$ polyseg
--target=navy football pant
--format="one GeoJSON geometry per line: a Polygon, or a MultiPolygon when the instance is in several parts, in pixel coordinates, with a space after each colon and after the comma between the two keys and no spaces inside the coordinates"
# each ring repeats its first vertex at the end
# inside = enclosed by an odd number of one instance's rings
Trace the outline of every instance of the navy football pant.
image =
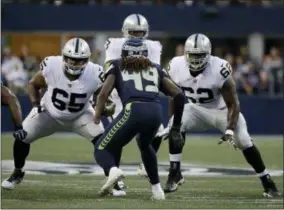
{"type": "Polygon", "coordinates": [[[141,135],[137,143],[139,147],[144,165],[151,183],[151,184],[155,184],[159,183],[157,160],[156,154],[151,146],[151,142],[155,135],[162,121],[162,108],[159,103],[151,102],[133,102],[127,104],[122,111],[114,121],[113,120],[104,133],[99,139],[96,143],[95,148],[95,158],[98,164],[106,171],[110,170],[110,168],[116,166],[117,158],[119,151],[126,145],[138,134],[141,135]]]}

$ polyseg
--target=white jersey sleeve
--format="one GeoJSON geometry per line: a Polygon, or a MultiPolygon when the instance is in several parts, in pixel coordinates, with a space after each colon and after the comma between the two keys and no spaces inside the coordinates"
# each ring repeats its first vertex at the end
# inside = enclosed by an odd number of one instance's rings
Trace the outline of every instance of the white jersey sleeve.
{"type": "Polygon", "coordinates": [[[158,41],[146,40],[145,42],[148,48],[148,56],[149,58],[152,62],[160,65],[161,59],[162,50],[162,46],[160,42],[158,41]]]}
{"type": "Polygon", "coordinates": [[[40,69],[42,73],[43,77],[44,77],[47,84],[47,85],[51,85],[55,83],[56,79],[55,71],[52,69],[57,67],[56,65],[57,56],[48,56],[50,57],[46,57],[40,64],[40,69]],[[54,67],[55,65],[56,67],[54,67]]]}
{"type": "Polygon", "coordinates": [[[97,64],[92,63],[92,67],[93,69],[94,75],[90,75],[90,76],[94,76],[95,74],[94,91],[95,92],[103,85],[104,79],[104,72],[103,67],[97,64]]]}
{"type": "Polygon", "coordinates": [[[168,72],[168,73],[171,78],[176,84],[180,86],[181,85],[180,82],[180,75],[179,71],[180,59],[181,56],[177,56],[179,57],[174,57],[169,63],[167,68],[168,72]]]}
{"type": "Polygon", "coordinates": [[[230,64],[225,60],[214,56],[211,56],[212,58],[210,65],[212,65],[212,69],[215,71],[216,75],[216,84],[219,85],[219,88],[223,88],[222,87],[226,80],[232,76],[232,68],[230,64]]]}
{"type": "Polygon", "coordinates": [[[105,63],[112,60],[119,59],[121,56],[122,46],[125,40],[125,38],[110,38],[106,41],[105,46],[105,52],[106,54],[105,63]]]}

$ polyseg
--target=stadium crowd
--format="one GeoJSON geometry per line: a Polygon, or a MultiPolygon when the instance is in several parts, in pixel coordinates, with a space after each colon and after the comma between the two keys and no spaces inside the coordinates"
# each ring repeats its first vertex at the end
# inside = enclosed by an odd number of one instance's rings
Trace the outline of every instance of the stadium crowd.
{"type": "Polygon", "coordinates": [[[92,4],[146,4],[156,4],[160,5],[165,4],[171,4],[191,6],[200,5],[209,5],[228,6],[226,5],[235,6],[251,6],[255,5],[270,6],[281,4],[283,4],[283,0],[4,0],[1,2],[5,3],[9,3],[13,2],[20,3],[30,3],[53,4],[59,5],[64,4],[87,4],[85,3],[92,4]]]}
{"type": "MultiPolygon", "coordinates": [[[[271,47],[269,53],[264,56],[262,64],[259,65],[253,62],[247,55],[245,50],[240,50],[241,53],[237,56],[230,53],[221,54],[218,50],[218,48],[215,48],[213,54],[223,57],[231,64],[234,70],[234,77],[237,83],[237,87],[240,94],[251,95],[260,95],[283,96],[284,90],[284,66],[283,59],[280,54],[279,49],[275,47],[271,47]]],[[[38,69],[42,58],[38,56],[30,54],[27,46],[23,46],[21,55],[13,55],[9,47],[5,47],[2,51],[2,67],[1,71],[2,77],[2,82],[8,86],[11,90],[17,94],[26,94],[26,89],[29,78],[31,78],[38,69]]],[[[183,54],[183,45],[179,43],[176,47],[175,52],[173,56],[178,56],[183,54]]],[[[95,62],[98,60],[97,56],[94,56],[90,59],[95,62]]],[[[163,63],[165,68],[169,60],[166,58],[163,63]]],[[[99,56],[103,56],[103,54],[94,52],[99,56]]]]}

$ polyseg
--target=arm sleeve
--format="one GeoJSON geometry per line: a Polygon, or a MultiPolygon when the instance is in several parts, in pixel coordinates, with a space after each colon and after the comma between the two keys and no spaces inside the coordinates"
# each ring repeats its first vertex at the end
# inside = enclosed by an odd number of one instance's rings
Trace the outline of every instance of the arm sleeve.
{"type": "Polygon", "coordinates": [[[179,86],[178,75],[177,66],[176,68],[176,63],[175,59],[172,59],[169,63],[167,67],[167,72],[172,81],[179,86]]]}
{"type": "Polygon", "coordinates": [[[220,84],[220,88],[222,88],[226,80],[227,81],[232,75],[232,68],[230,64],[226,61],[224,61],[219,68],[220,70],[218,71],[219,77],[217,77],[221,80],[217,83],[220,84]]]}
{"type": "Polygon", "coordinates": [[[51,68],[51,57],[46,57],[40,64],[40,71],[41,71],[44,78],[48,86],[49,83],[50,84],[53,79],[53,75],[50,66],[51,68]]]}
{"type": "Polygon", "coordinates": [[[104,46],[105,46],[105,63],[110,62],[108,61],[119,59],[121,56],[121,48],[120,43],[117,42],[120,41],[115,39],[109,38],[106,42],[104,46]]]}
{"type": "Polygon", "coordinates": [[[162,46],[160,42],[158,41],[153,41],[151,45],[151,49],[149,55],[149,59],[154,63],[156,63],[160,65],[161,59],[162,50],[162,46]]]}

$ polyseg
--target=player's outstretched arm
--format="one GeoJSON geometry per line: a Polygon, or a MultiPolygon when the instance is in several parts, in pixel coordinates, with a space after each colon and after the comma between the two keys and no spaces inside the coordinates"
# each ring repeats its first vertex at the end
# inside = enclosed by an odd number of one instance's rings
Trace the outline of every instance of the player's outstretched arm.
{"type": "Polygon", "coordinates": [[[18,129],[22,127],[22,113],[20,104],[17,98],[14,93],[13,93],[6,87],[2,84],[1,85],[1,99],[3,104],[8,105],[11,111],[13,119],[16,129],[18,129]]]}
{"type": "Polygon", "coordinates": [[[28,87],[28,92],[30,99],[31,102],[33,106],[39,106],[40,104],[41,95],[40,93],[40,89],[45,88],[47,88],[47,85],[43,75],[41,71],[38,71],[34,76],[29,82],[28,87]]]}
{"type": "Polygon", "coordinates": [[[233,145],[236,150],[238,148],[237,147],[234,141],[234,131],[236,127],[239,115],[240,110],[238,98],[236,90],[236,86],[234,81],[232,77],[230,76],[224,83],[221,89],[221,93],[228,109],[227,120],[227,127],[225,132],[218,143],[218,144],[222,144],[223,142],[227,142],[233,145]]]}
{"type": "Polygon", "coordinates": [[[106,79],[98,96],[97,97],[97,101],[95,109],[95,123],[98,124],[100,123],[100,119],[102,114],[103,114],[105,107],[105,105],[112,90],[113,90],[115,84],[116,76],[113,74],[109,74],[106,79]]]}
{"type": "Polygon", "coordinates": [[[236,89],[236,85],[232,77],[230,76],[224,83],[221,89],[221,93],[228,109],[228,113],[227,120],[228,121],[227,125],[227,129],[230,130],[234,131],[237,124],[238,119],[240,110],[239,102],[237,93],[236,89]]]}

